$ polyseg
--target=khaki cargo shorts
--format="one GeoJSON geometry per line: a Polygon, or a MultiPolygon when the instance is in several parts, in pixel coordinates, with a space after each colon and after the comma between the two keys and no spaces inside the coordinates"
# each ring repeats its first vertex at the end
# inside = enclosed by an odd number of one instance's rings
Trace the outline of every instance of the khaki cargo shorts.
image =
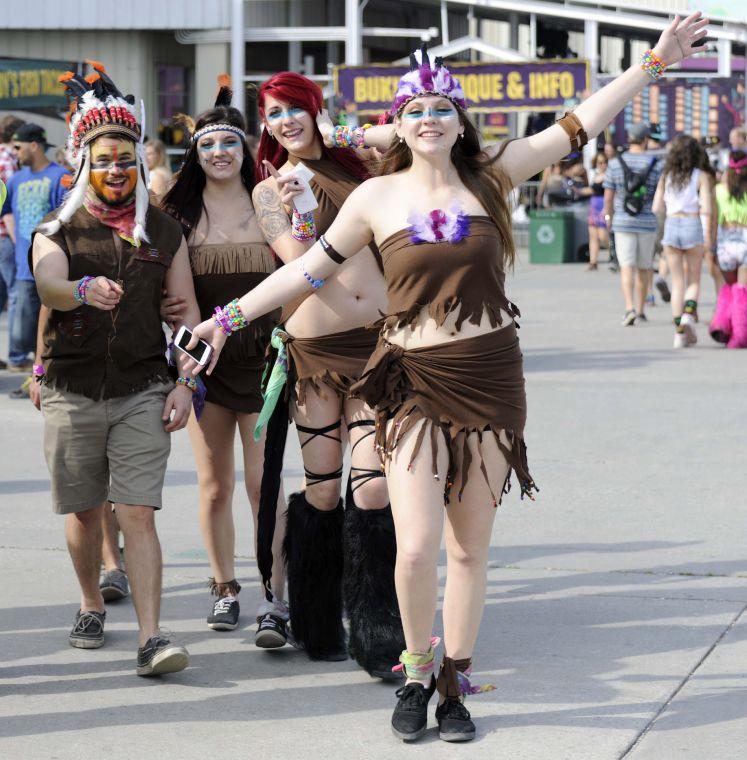
{"type": "Polygon", "coordinates": [[[41,385],[41,406],[45,422],[44,451],[51,479],[54,513],[61,514],[81,512],[100,505],[106,500],[115,503],[147,506],[160,509],[162,504],[162,490],[170,447],[170,435],[165,430],[161,417],[166,397],[174,387],[172,383],[157,383],[140,392],[119,398],[95,401],[85,396],[41,385]]]}

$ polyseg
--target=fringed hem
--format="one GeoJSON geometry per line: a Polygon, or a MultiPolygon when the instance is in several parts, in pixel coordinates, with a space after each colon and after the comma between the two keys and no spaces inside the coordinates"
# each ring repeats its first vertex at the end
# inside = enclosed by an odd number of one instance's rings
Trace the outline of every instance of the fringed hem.
{"type": "Polygon", "coordinates": [[[348,397],[351,386],[355,383],[356,379],[341,375],[332,371],[326,370],[313,376],[301,378],[289,383],[289,388],[292,400],[298,405],[304,406],[306,402],[306,395],[310,386],[323,400],[327,398],[326,392],[322,385],[332,389],[337,394],[344,398],[348,397]]]}
{"type": "Polygon", "coordinates": [[[387,315],[378,324],[387,329],[399,329],[405,326],[411,326],[417,323],[423,310],[426,309],[428,318],[435,320],[438,326],[442,327],[449,316],[456,311],[457,315],[454,327],[458,332],[465,321],[475,325],[480,325],[484,313],[487,313],[490,324],[493,329],[503,326],[503,312],[507,313],[513,320],[521,316],[519,308],[505,297],[498,304],[494,300],[469,303],[456,297],[450,297],[445,300],[414,304],[405,310],[387,315]]]}
{"type": "Polygon", "coordinates": [[[133,384],[121,385],[117,383],[107,386],[104,379],[86,377],[85,379],[73,377],[64,372],[59,374],[53,370],[46,369],[45,377],[43,382],[56,390],[81,395],[96,401],[123,397],[144,391],[152,385],[159,383],[173,383],[174,379],[170,376],[166,370],[157,372],[133,384]]]}
{"type": "Polygon", "coordinates": [[[246,243],[244,244],[209,244],[189,247],[189,257],[193,276],[198,276],[214,274],[264,273],[269,275],[277,269],[276,261],[269,247],[263,243],[246,243]]]}
{"type": "Polygon", "coordinates": [[[515,472],[521,491],[521,498],[527,497],[534,501],[534,494],[539,491],[528,469],[526,446],[522,437],[512,430],[487,424],[483,428],[466,426],[447,419],[434,419],[426,415],[413,400],[400,406],[395,412],[391,413],[385,408],[377,407],[375,445],[383,467],[391,460],[394,451],[403,437],[420,423],[420,427],[407,469],[411,469],[428,433],[431,445],[431,469],[435,479],[439,481],[438,462],[438,432],[443,433],[449,457],[444,490],[444,501],[448,505],[457,474],[460,473],[460,487],[456,497],[460,502],[467,483],[473,456],[467,440],[472,433],[476,434],[481,473],[490,492],[494,508],[501,503],[503,495],[509,492],[511,487],[511,473],[515,472]],[[486,434],[492,434],[497,446],[509,464],[509,471],[497,499],[489,480],[483,452],[483,439],[486,434]],[[506,446],[500,439],[500,432],[505,432],[511,446],[506,446]],[[393,425],[387,434],[387,427],[390,419],[393,425]]]}

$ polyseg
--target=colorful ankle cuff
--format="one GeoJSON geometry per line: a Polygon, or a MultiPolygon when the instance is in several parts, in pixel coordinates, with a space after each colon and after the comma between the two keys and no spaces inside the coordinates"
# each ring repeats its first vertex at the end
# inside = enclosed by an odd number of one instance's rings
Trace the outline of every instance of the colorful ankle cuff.
{"type": "Polygon", "coordinates": [[[440,637],[432,637],[430,641],[430,649],[426,652],[422,652],[403,650],[399,659],[401,663],[391,668],[393,672],[403,672],[407,678],[415,680],[425,680],[434,672],[434,660],[435,654],[434,649],[440,642],[440,637]]]}
{"type": "Polygon", "coordinates": [[[472,661],[470,657],[458,660],[445,656],[442,661],[437,681],[437,689],[442,696],[448,698],[462,698],[466,696],[491,691],[497,689],[493,684],[481,685],[473,685],[470,680],[472,669],[472,661]]]}

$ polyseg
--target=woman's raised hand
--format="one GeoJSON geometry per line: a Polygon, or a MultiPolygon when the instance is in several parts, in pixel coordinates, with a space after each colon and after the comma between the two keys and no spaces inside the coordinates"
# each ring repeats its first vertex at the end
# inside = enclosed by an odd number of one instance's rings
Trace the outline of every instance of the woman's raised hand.
{"type": "Polygon", "coordinates": [[[663,61],[664,65],[668,67],[694,54],[707,51],[709,47],[701,41],[707,34],[706,26],[709,22],[708,18],[703,18],[701,12],[697,11],[683,20],[677,14],[668,28],[663,31],[653,51],[663,61]]]}
{"type": "Polygon", "coordinates": [[[333,138],[334,126],[327,109],[322,109],[315,119],[319,130],[324,142],[325,146],[331,148],[335,147],[333,138]]]}
{"type": "MultiPolygon", "coordinates": [[[[197,325],[192,331],[192,338],[187,345],[187,349],[191,350],[197,347],[198,339],[201,339],[209,344],[213,350],[209,363],[207,364],[206,374],[210,375],[214,369],[227,338],[226,334],[222,331],[213,318],[211,318],[197,325]]],[[[205,365],[201,365],[190,357],[186,357],[186,361],[183,367],[184,372],[194,376],[200,373],[205,367],[205,365]]]]}
{"type": "Polygon", "coordinates": [[[267,160],[263,160],[263,164],[269,173],[275,180],[278,186],[278,192],[281,202],[287,207],[292,209],[294,198],[301,194],[304,189],[299,181],[293,171],[282,174],[267,160]]]}

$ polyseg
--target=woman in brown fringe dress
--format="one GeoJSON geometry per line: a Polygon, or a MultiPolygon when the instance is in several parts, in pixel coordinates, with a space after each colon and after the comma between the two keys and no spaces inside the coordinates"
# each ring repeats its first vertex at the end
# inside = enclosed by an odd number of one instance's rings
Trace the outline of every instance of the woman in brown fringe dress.
{"type": "MultiPolygon", "coordinates": [[[[189,248],[191,269],[202,319],[208,319],[216,306],[252,289],[276,269],[275,259],[258,224],[250,194],[254,186],[252,160],[244,140],[244,120],[239,111],[230,107],[231,91],[226,87],[221,89],[214,107],[197,118],[180,173],[162,202],[165,210],[181,222],[189,248]]],[[[216,372],[204,378],[205,399],[201,414],[191,417],[188,428],[195,456],[199,486],[200,523],[212,571],[208,586],[216,599],[206,620],[209,627],[220,632],[238,627],[240,586],[234,574],[235,536],[232,503],[235,482],[234,441],[237,428],[241,439],[246,489],[252,512],[256,538],[264,440],[255,441],[252,434],[263,401],[260,389],[265,349],[280,313],[273,312],[254,322],[251,328],[227,342],[222,363],[216,372]]],[[[288,615],[282,599],[284,568],[279,556],[282,529],[277,531],[276,587],[279,598],[275,605],[260,601],[255,642],[259,647],[278,647],[286,642],[285,626],[288,615]]],[[[277,508],[282,520],[285,505],[281,494],[277,508]]],[[[292,241],[288,235],[274,244],[279,248],[292,241]]]]}
{"type": "MultiPolygon", "coordinates": [[[[386,483],[374,445],[374,414],[363,401],[350,398],[349,387],[359,378],[376,345],[377,331],[366,328],[387,308],[386,290],[375,245],[363,244],[359,255],[338,270],[324,288],[285,304],[279,332],[287,357],[287,393],[301,445],[306,489],[290,495],[284,548],[292,635],[312,659],[346,660],[348,651],[369,674],[384,679],[402,678],[390,668],[405,644],[393,581],[396,546],[386,483]],[[351,467],[343,506],[341,481],[343,472],[343,421],[351,444],[351,467]],[[348,614],[350,632],[347,646],[342,622],[343,606],[348,614]]],[[[313,242],[330,227],[344,201],[369,174],[354,150],[330,150],[324,146],[314,119],[323,105],[321,89],[309,79],[292,72],[280,72],[260,86],[258,104],[265,128],[257,151],[258,184],[252,196],[259,222],[269,244],[275,247],[278,236],[298,227],[299,216],[293,207],[280,202],[276,169],[288,173],[300,162],[315,174],[309,183],[318,204],[305,234],[313,242]]],[[[286,262],[303,254],[309,246],[299,243],[296,255],[276,248],[278,255],[286,262]]]]}
{"type": "MultiPolygon", "coordinates": [[[[489,689],[470,685],[471,659],[484,606],[487,559],[496,504],[513,469],[523,495],[536,490],[527,466],[523,436],[526,411],[522,363],[514,321],[519,312],[504,295],[504,269],[514,258],[508,191],[597,135],[627,102],[666,67],[688,55],[707,32],[698,12],[683,21],[676,17],[653,51],[554,125],[533,136],[507,143],[492,157],[481,149],[477,132],[463,112],[466,106],[462,89],[437,58],[433,67],[424,55],[402,79],[391,112],[395,133],[382,176],[366,182],[347,199],[331,229],[299,261],[284,267],[234,305],[247,321],[304,292],[335,272],[339,265],[374,238],[382,254],[390,302],[378,347],[354,392],[377,407],[377,440],[385,464],[397,536],[396,583],[407,647],[399,658],[407,676],[391,721],[395,736],[410,742],[426,731],[428,702],[437,687],[441,698],[436,711],[440,737],[448,742],[472,740],[476,729],[463,702],[464,695],[489,689]],[[433,628],[438,598],[437,566],[444,521],[445,503],[447,571],[443,613],[445,651],[438,678],[434,678],[433,628]]],[[[219,351],[226,337],[215,322],[203,322],[195,332],[219,351]]]]}

